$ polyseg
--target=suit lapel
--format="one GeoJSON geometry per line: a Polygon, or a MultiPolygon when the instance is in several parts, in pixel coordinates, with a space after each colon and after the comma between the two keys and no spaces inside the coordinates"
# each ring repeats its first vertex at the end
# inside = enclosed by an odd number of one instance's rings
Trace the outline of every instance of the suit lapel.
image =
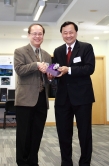
{"type": "Polygon", "coordinates": [[[35,54],[30,44],[28,44],[27,47],[27,52],[28,54],[31,58],[34,63],[36,60],[35,54]]]}
{"type": "Polygon", "coordinates": [[[66,45],[65,43],[62,47],[62,48],[61,61],[63,62],[63,66],[67,66],[67,62],[66,49],[66,45]]]}
{"type": "Polygon", "coordinates": [[[41,49],[40,48],[41,54],[41,60],[42,62],[46,62],[46,56],[44,55],[46,55],[44,51],[41,49]]]}
{"type": "MultiPolygon", "coordinates": [[[[41,58],[41,62],[46,62],[46,56],[45,52],[41,49],[40,48],[41,58]]],[[[42,73],[42,75],[44,83],[46,82],[46,77],[44,73],[42,73]]]]}
{"type": "Polygon", "coordinates": [[[79,46],[80,48],[79,41],[78,43],[77,39],[74,47],[70,58],[69,65],[70,66],[73,61],[73,60],[78,52],[79,50],[79,46]]]}

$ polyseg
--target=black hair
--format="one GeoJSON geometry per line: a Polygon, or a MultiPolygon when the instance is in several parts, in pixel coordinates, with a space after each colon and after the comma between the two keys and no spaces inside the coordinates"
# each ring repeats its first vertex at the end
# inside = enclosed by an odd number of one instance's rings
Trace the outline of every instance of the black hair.
{"type": "Polygon", "coordinates": [[[72,24],[74,27],[77,33],[78,29],[78,27],[74,22],[68,21],[66,22],[64,22],[61,26],[60,31],[62,34],[62,28],[68,25],[72,24]]]}

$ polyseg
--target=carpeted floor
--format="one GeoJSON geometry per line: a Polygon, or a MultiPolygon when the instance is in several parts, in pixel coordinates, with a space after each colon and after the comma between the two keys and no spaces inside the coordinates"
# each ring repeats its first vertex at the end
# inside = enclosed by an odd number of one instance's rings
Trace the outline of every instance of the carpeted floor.
{"type": "MultiPolygon", "coordinates": [[[[44,133],[40,148],[39,155],[39,165],[42,166],[60,166],[61,161],[60,152],[57,135],[56,128],[57,127],[45,127],[44,133]]],[[[93,150],[91,166],[109,166],[109,126],[107,125],[94,125],[92,126],[93,132],[93,150]]],[[[0,166],[16,166],[15,158],[16,152],[16,147],[15,149],[16,143],[16,128],[14,127],[8,127],[5,129],[0,128],[0,166]]],[[[77,129],[75,125],[74,129],[73,148],[73,162],[74,166],[78,166],[78,162],[80,154],[80,149],[78,139],[77,129]]]]}

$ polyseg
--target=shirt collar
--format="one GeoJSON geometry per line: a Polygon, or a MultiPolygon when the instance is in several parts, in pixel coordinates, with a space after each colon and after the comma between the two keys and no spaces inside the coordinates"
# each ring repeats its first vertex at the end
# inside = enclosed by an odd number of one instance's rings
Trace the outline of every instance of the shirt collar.
{"type": "MultiPolygon", "coordinates": [[[[34,52],[35,52],[36,48],[37,47],[35,47],[30,43],[31,46],[34,52]]],[[[39,50],[40,53],[40,48],[38,48],[39,50]]]]}
{"type": "MultiPolygon", "coordinates": [[[[75,45],[76,41],[70,46],[71,48],[72,51],[75,45]]],[[[67,51],[69,46],[67,43],[66,45],[67,51]]]]}

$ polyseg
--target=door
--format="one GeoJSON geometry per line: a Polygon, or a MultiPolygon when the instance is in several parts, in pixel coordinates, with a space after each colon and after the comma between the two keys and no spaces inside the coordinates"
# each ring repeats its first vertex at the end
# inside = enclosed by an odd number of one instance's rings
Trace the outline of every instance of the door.
{"type": "Polygon", "coordinates": [[[93,86],[95,97],[95,103],[93,103],[92,116],[92,124],[106,124],[106,93],[105,88],[106,84],[105,79],[105,57],[101,56],[97,56],[99,57],[96,57],[96,61],[95,70],[94,74],[91,76],[92,80],[93,86]]]}

